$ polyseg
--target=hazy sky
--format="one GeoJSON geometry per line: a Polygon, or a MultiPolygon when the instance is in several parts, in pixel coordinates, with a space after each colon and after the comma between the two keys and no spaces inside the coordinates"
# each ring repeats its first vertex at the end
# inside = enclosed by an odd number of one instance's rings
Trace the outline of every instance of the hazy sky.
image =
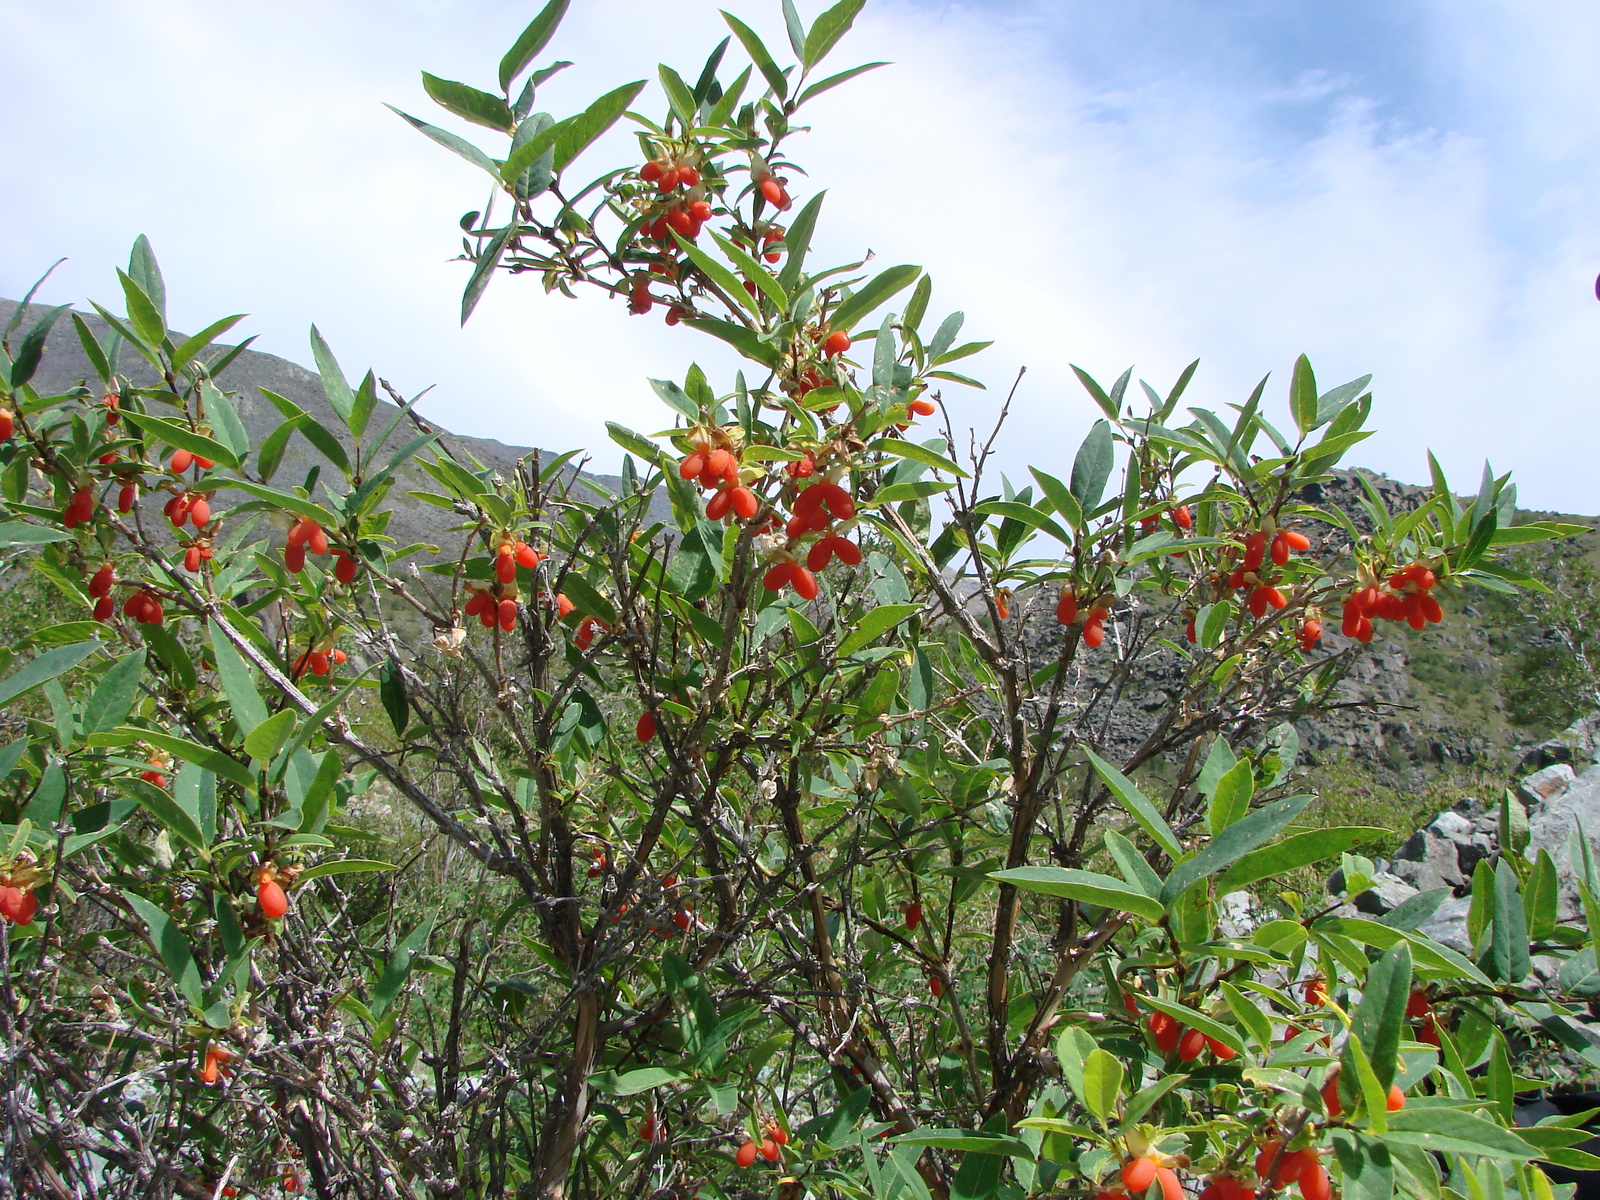
{"type": "MultiPolygon", "coordinates": [[[[797,153],[829,194],[823,250],[928,266],[937,310],[964,309],[968,336],[997,342],[968,366],[991,391],[949,390],[964,421],[987,422],[1019,363],[1029,366],[1003,462],[1016,477],[1028,461],[1063,471],[1095,412],[1067,369],[1075,361],[1108,382],[1128,365],[1163,390],[1190,358],[1204,360],[1190,397],[1211,407],[1241,401],[1263,373],[1280,414],[1293,357],[1308,352],[1325,387],[1373,371],[1379,432],[1353,459],[1411,481],[1425,479],[1428,446],[1469,491],[1485,457],[1517,474],[1525,504],[1600,513],[1600,307],[1592,293],[1600,258],[1600,11],[1591,0],[972,0],[872,0],[836,64],[883,58],[895,63],[819,101],[797,153]]],[[[457,328],[459,217],[486,199],[477,172],[407,128],[382,102],[449,124],[420,91],[419,69],[492,87],[496,62],[539,4],[500,0],[0,0],[0,294],[17,297],[55,257],[69,256],[41,298],[118,304],[114,270],[139,232],[150,235],[166,272],[175,326],[192,330],[227,312],[247,312],[259,348],[307,362],[306,329],[315,320],[353,376],[371,365],[407,393],[438,384],[424,407],[457,431],[558,449],[587,445],[607,467],[620,456],[602,432],[607,417],[650,431],[668,423],[643,379],[730,363],[698,338],[600,298],[546,299],[532,278],[499,278],[466,330],[457,328]]],[[[724,29],[714,3],[697,0],[577,0],[552,52],[577,63],[540,96],[558,117],[666,59],[691,76],[724,29]]],[[[784,46],[777,0],[734,0],[726,5],[784,46]]]]}

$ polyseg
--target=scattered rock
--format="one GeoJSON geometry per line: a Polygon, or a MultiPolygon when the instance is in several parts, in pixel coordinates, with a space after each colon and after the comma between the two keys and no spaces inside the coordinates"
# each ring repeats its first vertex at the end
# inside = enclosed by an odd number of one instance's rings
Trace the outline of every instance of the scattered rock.
{"type": "Polygon", "coordinates": [[[1360,911],[1371,915],[1382,916],[1396,910],[1407,900],[1419,894],[1421,889],[1413,886],[1400,877],[1389,872],[1381,871],[1374,877],[1374,886],[1355,898],[1354,905],[1360,911]]]}

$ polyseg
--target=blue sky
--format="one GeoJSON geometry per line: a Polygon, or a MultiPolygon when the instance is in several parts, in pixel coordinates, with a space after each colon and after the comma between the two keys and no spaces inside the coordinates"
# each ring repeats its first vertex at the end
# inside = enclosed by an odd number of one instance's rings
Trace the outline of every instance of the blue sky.
{"type": "MultiPolygon", "coordinates": [[[[1379,432],[1353,458],[1411,481],[1423,478],[1430,445],[1464,488],[1488,458],[1517,474],[1527,504],[1600,513],[1600,309],[1591,292],[1600,261],[1600,7],[1576,0],[1416,0],[1334,3],[1221,0],[872,0],[838,61],[888,58],[895,64],[817,102],[804,159],[830,194],[824,251],[927,264],[936,279],[934,306],[966,311],[969,335],[997,340],[972,366],[992,391],[950,395],[961,420],[984,424],[1018,365],[1028,366],[1003,464],[1063,469],[1094,414],[1067,364],[1110,378],[1129,365],[1161,388],[1193,357],[1204,360],[1191,395],[1211,407],[1242,399],[1265,372],[1279,404],[1294,356],[1309,352],[1325,385],[1373,371],[1379,432]]],[[[610,465],[604,417],[652,430],[663,422],[643,378],[732,364],[694,339],[590,297],[577,304],[544,297],[528,280],[500,279],[467,329],[457,330],[456,218],[484,200],[471,171],[400,124],[383,100],[429,116],[416,71],[482,82],[536,5],[485,0],[0,0],[0,150],[12,173],[0,196],[0,293],[16,296],[57,256],[70,256],[44,293],[52,301],[116,297],[114,272],[137,233],[148,233],[162,257],[178,323],[196,328],[224,312],[247,311],[260,348],[306,361],[305,328],[315,320],[353,373],[371,365],[407,392],[438,385],[426,405],[459,431],[552,447],[587,446],[610,465]]],[[[544,96],[559,116],[610,84],[649,75],[662,56],[692,70],[723,31],[714,4],[697,0],[577,0],[554,51],[577,62],[544,96]]],[[[782,45],[776,2],[727,4],[782,45]]]]}

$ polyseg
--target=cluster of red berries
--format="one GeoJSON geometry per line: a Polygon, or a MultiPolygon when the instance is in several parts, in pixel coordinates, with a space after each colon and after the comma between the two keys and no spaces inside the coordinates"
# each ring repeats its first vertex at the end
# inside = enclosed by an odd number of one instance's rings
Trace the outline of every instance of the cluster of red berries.
{"type": "Polygon", "coordinates": [[[463,608],[465,615],[478,617],[484,628],[493,628],[497,623],[504,632],[512,632],[516,627],[518,609],[515,584],[497,584],[491,589],[469,584],[469,589],[472,593],[463,608]]]}
{"type": "Polygon", "coordinates": [[[115,581],[113,564],[108,561],[103,563],[91,577],[87,586],[88,593],[94,600],[93,616],[96,621],[104,622],[110,619],[114,610],[114,603],[110,594],[115,581]]]}
{"type": "Polygon", "coordinates": [[[770,204],[781,211],[790,207],[791,199],[786,189],[787,180],[769,173],[758,179],[757,186],[760,195],[770,204]]]}
{"type": "Polygon", "coordinates": [[[211,514],[208,494],[198,492],[186,491],[173,496],[164,507],[164,513],[175,528],[181,529],[186,522],[192,523],[196,529],[202,529],[210,522],[211,514]]]}
{"type": "Polygon", "coordinates": [[[493,565],[494,574],[501,583],[511,583],[515,580],[517,568],[535,569],[543,560],[543,555],[521,539],[507,535],[497,544],[493,565]]]}
{"type": "Polygon", "coordinates": [[[201,471],[208,471],[214,468],[215,464],[212,460],[195,454],[185,449],[179,449],[174,452],[169,461],[169,468],[172,473],[182,475],[186,473],[193,467],[197,468],[201,471]]]}
{"type": "Polygon", "coordinates": [[[1427,623],[1441,623],[1444,615],[1439,601],[1430,594],[1437,581],[1436,573],[1424,563],[1414,563],[1391,575],[1383,587],[1369,585],[1354,592],[1344,603],[1341,632],[1365,644],[1373,640],[1373,618],[1407,623],[1415,630],[1422,630],[1427,623]]]}
{"type": "Polygon", "coordinates": [[[1414,989],[1409,995],[1405,1015],[1407,1019],[1420,1020],[1421,1025],[1417,1032],[1417,1041],[1437,1047],[1441,1044],[1438,1018],[1433,1011],[1430,999],[1423,989],[1414,989]]]}
{"type": "MultiPolygon", "coordinates": [[[[1187,1028],[1168,1013],[1157,1011],[1148,1018],[1146,1025],[1158,1049],[1164,1054],[1176,1052],[1181,1062],[1193,1062],[1208,1049],[1216,1059],[1226,1061],[1235,1057],[1236,1051],[1229,1045],[1192,1028],[1187,1028]]],[[[1124,1006],[1131,1014],[1138,1011],[1132,996],[1124,995],[1124,1006]]]]}
{"type": "Polygon", "coordinates": [[[763,1130],[763,1139],[759,1144],[752,1139],[748,1139],[741,1144],[735,1155],[736,1164],[742,1168],[748,1168],[754,1164],[758,1156],[772,1163],[778,1162],[782,1155],[782,1147],[789,1142],[789,1135],[775,1119],[767,1122],[763,1130]]]}
{"type": "Polygon", "coordinates": [[[142,588],[130,594],[124,602],[122,610],[124,615],[139,623],[160,626],[164,620],[164,610],[156,593],[146,588],[142,588]]]}
{"type": "Polygon", "coordinates": [[[1280,567],[1287,564],[1294,552],[1308,550],[1311,545],[1309,538],[1295,530],[1278,530],[1270,534],[1266,531],[1255,531],[1245,538],[1243,560],[1228,578],[1228,588],[1248,592],[1247,607],[1254,618],[1261,619],[1269,609],[1282,610],[1287,604],[1287,599],[1281,590],[1262,577],[1260,570],[1269,556],[1273,564],[1280,567]]]}
{"type": "Polygon", "coordinates": [[[287,534],[284,557],[285,565],[290,572],[297,574],[304,569],[307,552],[321,557],[329,554],[329,543],[326,533],[318,522],[307,518],[301,518],[292,525],[287,534]]]}
{"type": "MultiPolygon", "coordinates": [[[[1191,511],[1187,505],[1173,507],[1169,510],[1168,514],[1175,527],[1186,531],[1191,529],[1193,525],[1193,519],[1191,511]]],[[[1148,533],[1156,529],[1160,523],[1160,514],[1148,514],[1140,519],[1141,532],[1148,533]]]]}
{"type": "Polygon", "coordinates": [[[308,671],[314,676],[326,676],[330,671],[332,666],[343,664],[347,659],[345,652],[339,648],[309,649],[297,660],[292,672],[292,677],[298,679],[308,671]]]}
{"type": "Polygon", "coordinates": [[[81,486],[75,492],[63,510],[62,517],[63,525],[68,529],[73,529],[82,524],[86,524],[92,519],[95,507],[93,491],[90,486],[81,486]]]}
{"type": "Polygon", "coordinates": [[[1163,1200],[1183,1200],[1184,1194],[1182,1186],[1175,1172],[1165,1164],[1165,1157],[1159,1158],[1153,1155],[1143,1155],[1127,1159],[1119,1174],[1126,1190],[1100,1194],[1096,1200],[1106,1196],[1121,1197],[1125,1200],[1129,1197],[1139,1198],[1145,1196],[1152,1184],[1159,1183],[1162,1191],[1163,1200]]]}
{"type": "MultiPolygon", "coordinates": [[[[1097,603],[1084,614],[1082,640],[1089,649],[1096,649],[1102,644],[1105,636],[1104,622],[1110,614],[1109,606],[1097,603]]],[[[1057,622],[1065,627],[1075,624],[1079,618],[1079,603],[1075,592],[1069,588],[1063,588],[1059,594],[1056,610],[1057,622]]]]}
{"type": "Polygon", "coordinates": [[[740,463],[736,450],[730,445],[718,445],[716,433],[702,430],[691,437],[691,450],[681,461],[678,468],[680,477],[687,481],[698,482],[702,489],[715,489],[715,493],[707,503],[706,514],[709,520],[724,520],[730,513],[746,521],[756,516],[760,506],[755,493],[740,483],[740,463]]]}
{"type": "Polygon", "coordinates": [[[153,751],[147,762],[147,766],[140,776],[142,780],[159,788],[166,788],[168,780],[167,772],[171,769],[171,759],[164,751],[153,751]]]}
{"type": "MultiPolygon", "coordinates": [[[[853,520],[856,511],[854,499],[844,487],[830,480],[824,479],[807,485],[799,491],[784,529],[790,545],[783,549],[762,578],[765,590],[778,591],[790,586],[802,599],[814,600],[819,590],[815,572],[822,570],[835,558],[850,566],[858,565],[862,559],[860,547],[834,530],[834,523],[853,520]],[[823,534],[808,551],[804,565],[799,562],[796,543],[814,532],[823,534]]],[[[797,480],[808,476],[792,469],[802,464],[791,462],[791,477],[797,480]]],[[[814,460],[809,460],[812,471],[816,468],[814,460]]]]}

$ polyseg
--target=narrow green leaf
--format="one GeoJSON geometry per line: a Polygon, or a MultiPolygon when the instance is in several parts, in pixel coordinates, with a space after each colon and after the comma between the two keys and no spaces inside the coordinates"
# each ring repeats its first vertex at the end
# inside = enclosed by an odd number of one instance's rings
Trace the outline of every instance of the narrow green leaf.
{"type": "Polygon", "coordinates": [[[1405,1009],[1411,988],[1412,960],[1409,943],[1400,942],[1384,954],[1369,970],[1364,984],[1362,1001],[1352,1016],[1351,1036],[1360,1041],[1380,1086],[1386,1094],[1395,1076],[1398,1048],[1405,1025],[1405,1009]]]}
{"type": "Polygon", "coordinates": [[[1303,435],[1315,428],[1318,420],[1318,401],[1316,381],[1308,357],[1302,354],[1295,361],[1290,388],[1290,407],[1298,428],[1303,435]]]}
{"type": "Polygon", "coordinates": [[[395,1000],[410,974],[415,954],[424,946],[433,928],[434,918],[430,917],[416,927],[396,945],[390,956],[384,971],[373,990],[370,1008],[374,1015],[380,1017],[395,1000]]]}
{"type": "Polygon", "coordinates": [[[867,612],[857,621],[854,629],[840,642],[835,656],[842,661],[864,648],[920,611],[921,606],[914,604],[887,604],[878,606],[867,612]]]}
{"type": "Polygon", "coordinates": [[[200,973],[189,944],[178,926],[164,910],[135,893],[124,890],[123,895],[138,916],[146,925],[150,938],[163,962],[174,979],[181,994],[194,1006],[201,1007],[203,991],[200,973]]]}
{"type": "Polygon", "coordinates": [[[103,643],[95,640],[54,648],[40,655],[0,682],[0,704],[6,704],[36,687],[63,674],[102,647],[103,643]]]}
{"type": "Polygon", "coordinates": [[[724,10],[722,16],[739,40],[754,64],[767,81],[772,91],[781,100],[787,98],[788,85],[785,75],[777,66],[759,36],[744,23],[724,10]]]}
{"type": "Polygon", "coordinates": [[[1430,1106],[1409,1108],[1390,1115],[1384,1140],[1391,1144],[1414,1145],[1429,1151],[1521,1161],[1536,1159],[1541,1155],[1515,1133],[1481,1116],[1460,1109],[1430,1106]]]}
{"type": "Polygon", "coordinates": [[[869,281],[842,302],[831,316],[831,328],[848,332],[857,323],[882,304],[914,282],[921,273],[920,266],[900,265],[888,268],[869,281]]]}
{"type": "Polygon", "coordinates": [[[1084,527],[1084,516],[1082,507],[1067,485],[1055,477],[1030,466],[1030,472],[1039,485],[1042,492],[1053,508],[1072,529],[1079,530],[1084,527]]]}
{"type": "Polygon", "coordinates": [[[1223,981],[1221,987],[1228,1008],[1238,1022],[1247,1030],[1259,1049],[1268,1051],[1272,1044],[1272,1027],[1270,1019],[1259,1003],[1248,998],[1233,984],[1223,981]]]}
{"type": "Polygon", "coordinates": [[[22,340],[10,372],[10,381],[12,388],[18,388],[32,379],[41,360],[49,332],[62,313],[70,310],[70,305],[62,305],[49,310],[29,331],[22,340]]]}
{"type": "Polygon", "coordinates": [[[1128,881],[1153,899],[1160,899],[1162,880],[1129,840],[1114,830],[1107,830],[1104,836],[1105,844],[1123,875],[1128,881]]]}
{"type": "Polygon", "coordinates": [[[1112,431],[1109,422],[1103,420],[1095,423],[1077,451],[1071,475],[1070,490],[1087,514],[1098,507],[1114,464],[1112,431]]]}
{"type": "MultiPolygon", "coordinates": [[[[384,105],[426,136],[498,179],[501,178],[500,166],[490,157],[471,143],[455,134],[420,120],[391,105],[384,105]]],[[[507,184],[514,182],[516,176],[538,155],[534,154],[504,180],[507,184]]]]}
{"type": "Polygon", "coordinates": [[[136,734],[139,739],[168,752],[185,762],[193,763],[235,783],[250,792],[255,789],[257,781],[250,769],[223,752],[165,732],[125,726],[123,732],[136,734]]]}
{"type": "Polygon", "coordinates": [[[1091,764],[1122,805],[1171,859],[1181,858],[1183,851],[1176,835],[1166,821],[1131,780],[1092,751],[1085,750],[1091,764]]]}
{"type": "Polygon", "coordinates": [[[23,522],[0,522],[0,546],[35,545],[74,540],[74,535],[68,531],[30,524],[23,522]]]}
{"type": "MultiPolygon", "coordinates": [[[[641,80],[617,88],[596,100],[583,112],[551,127],[558,133],[554,144],[554,169],[558,174],[613,125],[632,104],[646,84],[641,80]]],[[[529,163],[538,157],[533,155],[529,163]]]]}
{"type": "Polygon", "coordinates": [[[195,816],[179,804],[164,790],[140,778],[122,777],[117,780],[118,786],[141,806],[161,825],[189,846],[204,853],[208,851],[209,844],[195,816]]]}
{"type": "Polygon", "coordinates": [[[1163,888],[1162,900],[1170,905],[1192,884],[1216,874],[1273,837],[1300,813],[1314,797],[1310,795],[1297,795],[1278,800],[1257,809],[1228,827],[1192,857],[1176,865],[1163,888]]]}
{"type": "Polygon", "coordinates": [[[1165,911],[1161,903],[1137,888],[1115,877],[1092,872],[1056,867],[1021,867],[990,873],[989,878],[1026,890],[1078,901],[1133,914],[1152,921],[1159,920],[1165,911]]]}
{"type": "Polygon", "coordinates": [[[1180,1021],[1184,1025],[1198,1030],[1204,1035],[1227,1045],[1239,1052],[1245,1048],[1238,1031],[1208,1015],[1185,1005],[1156,996],[1140,995],[1139,1002],[1143,1005],[1164,1012],[1180,1021]]]}
{"type": "Polygon", "coordinates": [[[397,736],[403,736],[409,721],[410,709],[402,672],[398,662],[391,658],[385,662],[380,670],[380,698],[397,736]]]}
{"type": "Polygon", "coordinates": [[[775,369],[780,362],[781,354],[771,343],[762,341],[756,332],[742,325],[713,318],[684,318],[682,324],[716,337],[730,345],[745,357],[770,369],[775,369]]]}
{"type": "Polygon", "coordinates": [[[214,621],[209,624],[209,635],[219,680],[241,733],[246,737],[268,718],[267,708],[257,689],[250,669],[232,643],[223,632],[218,622],[214,621]]]}
{"type": "Polygon", "coordinates": [[[499,64],[498,79],[502,91],[508,93],[515,80],[549,44],[568,8],[569,0],[550,0],[522,32],[499,64]]]}
{"type": "Polygon", "coordinates": [[[865,0],[841,0],[816,18],[805,40],[803,62],[807,71],[814,67],[836,46],[838,42],[849,30],[855,18],[863,7],[865,0]]]}
{"type": "Polygon", "coordinates": [[[377,872],[397,869],[396,865],[376,860],[354,859],[343,859],[322,862],[306,870],[297,879],[294,886],[298,887],[313,879],[337,874],[377,872]]]}
{"type": "Polygon", "coordinates": [[[1375,827],[1331,827],[1293,835],[1243,856],[1215,880],[1215,889],[1220,894],[1240,889],[1259,880],[1281,875],[1301,867],[1328,860],[1362,842],[1381,837],[1391,831],[1375,827]]]}
{"type": "Polygon", "coordinates": [[[138,694],[146,659],[146,650],[140,649],[117,660],[102,676],[84,709],[82,731],[84,737],[120,725],[127,717],[138,694]]]}
{"type": "Polygon", "coordinates": [[[328,402],[341,421],[348,421],[354,402],[354,395],[330,348],[314,324],[310,332],[310,341],[314,357],[328,402]]]}
{"type": "Polygon", "coordinates": [[[229,468],[237,468],[240,459],[229,447],[212,438],[194,431],[184,424],[145,413],[134,413],[124,411],[123,420],[146,434],[179,449],[183,449],[229,468]]]}
{"type": "Polygon", "coordinates": [[[249,452],[251,445],[250,437],[231,399],[207,379],[202,386],[201,392],[205,410],[210,419],[217,440],[226,446],[236,461],[242,461],[249,452]]]}
{"type": "Polygon", "coordinates": [[[897,438],[886,437],[869,444],[868,449],[896,455],[963,478],[969,477],[968,473],[952,460],[928,447],[897,438]]]}
{"type": "Polygon", "coordinates": [[[1208,825],[1214,837],[1247,814],[1254,795],[1254,775],[1252,762],[1241,759],[1218,780],[1212,792],[1208,813],[1208,825]]]}
{"type": "Polygon", "coordinates": [[[255,726],[245,738],[244,747],[251,757],[264,765],[269,764],[293,733],[297,721],[296,713],[291,710],[283,710],[255,726]]]}
{"type": "MultiPolygon", "coordinates": [[[[1490,958],[1497,978],[1512,983],[1518,983],[1527,976],[1530,966],[1528,930],[1519,882],[1510,864],[1502,858],[1496,865],[1494,877],[1493,930],[1490,958]]],[[[1520,811],[1520,803],[1512,801],[1520,811]]]]}

